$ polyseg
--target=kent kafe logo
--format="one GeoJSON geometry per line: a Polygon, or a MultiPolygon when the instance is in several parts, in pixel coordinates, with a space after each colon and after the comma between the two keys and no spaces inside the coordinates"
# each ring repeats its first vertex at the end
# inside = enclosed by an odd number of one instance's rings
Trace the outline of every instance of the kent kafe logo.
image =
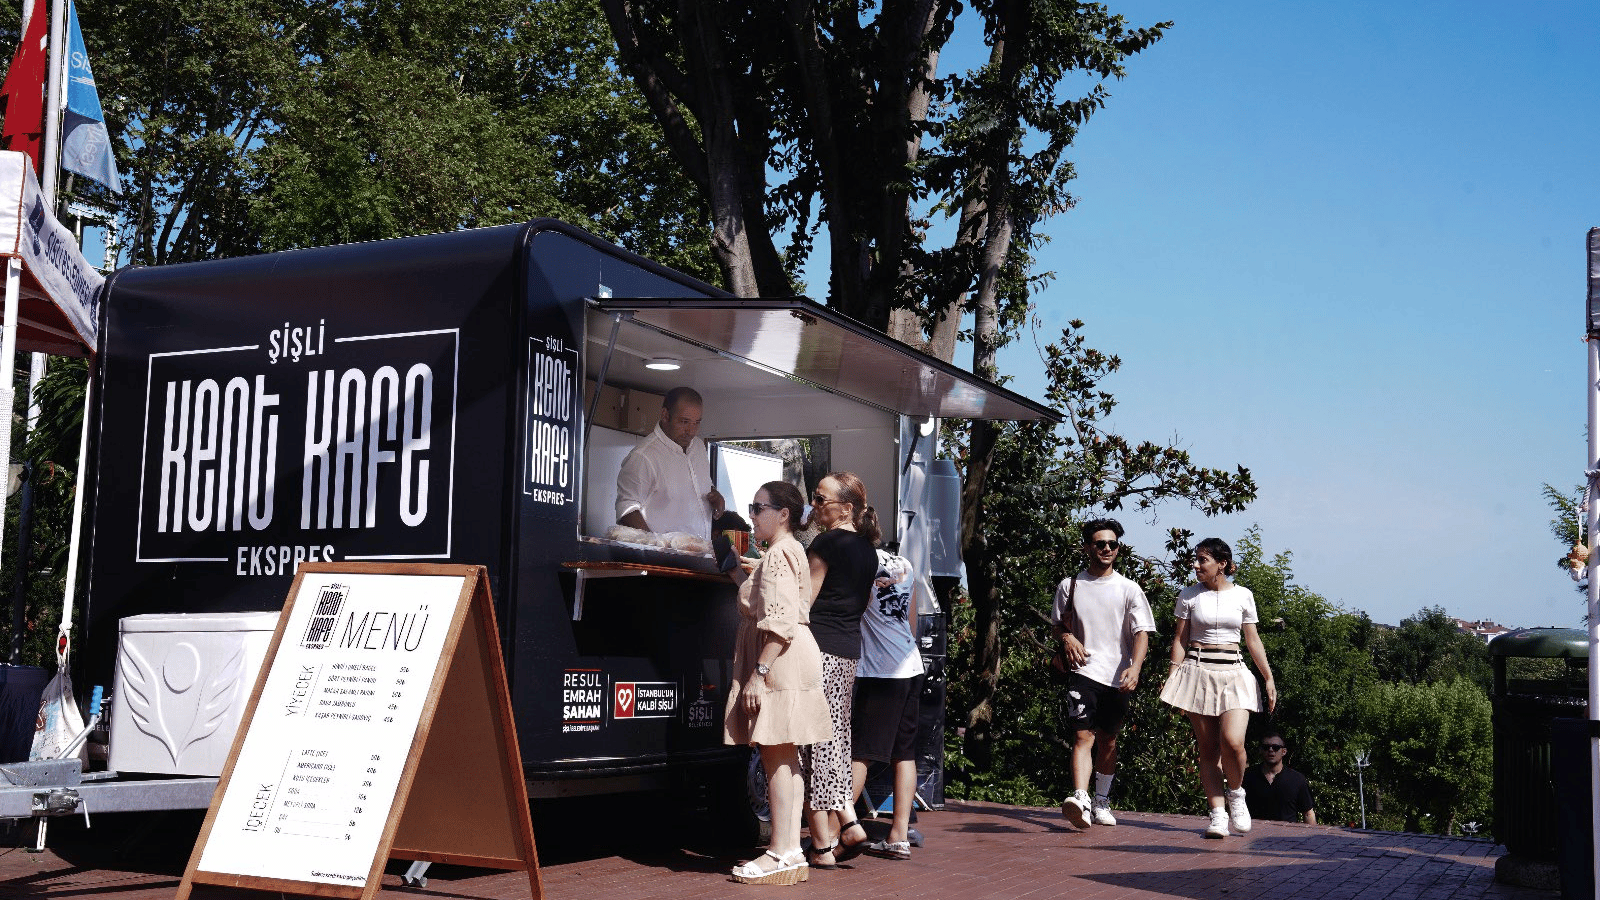
{"type": "Polygon", "coordinates": [[[136,560],[141,562],[226,563],[240,576],[290,575],[300,561],[439,558],[450,556],[459,336],[457,329],[393,333],[363,333],[320,318],[314,322],[283,323],[249,343],[150,354],[148,361],[136,560]]]}
{"type": "Polygon", "coordinates": [[[526,472],[523,481],[523,494],[536,502],[559,507],[574,502],[576,406],[579,398],[576,391],[577,353],[562,338],[550,336],[530,340],[528,363],[527,427],[525,441],[526,472]]]}

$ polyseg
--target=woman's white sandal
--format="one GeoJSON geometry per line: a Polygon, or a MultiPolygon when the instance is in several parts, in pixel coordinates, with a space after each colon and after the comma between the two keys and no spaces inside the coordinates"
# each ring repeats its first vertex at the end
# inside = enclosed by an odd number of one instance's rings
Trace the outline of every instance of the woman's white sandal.
{"type": "Polygon", "coordinates": [[[773,858],[778,864],[777,868],[770,870],[763,869],[757,864],[761,858],[749,861],[733,868],[731,875],[734,881],[745,884],[792,885],[808,880],[808,865],[803,851],[798,850],[786,855],[780,855],[769,849],[763,855],[773,858]]]}

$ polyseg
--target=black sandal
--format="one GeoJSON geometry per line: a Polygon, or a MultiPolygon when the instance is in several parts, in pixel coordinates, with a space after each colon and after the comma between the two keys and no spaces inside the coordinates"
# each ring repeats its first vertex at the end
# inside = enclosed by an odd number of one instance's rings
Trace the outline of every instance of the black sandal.
{"type": "Polygon", "coordinates": [[[834,851],[839,845],[837,838],[834,843],[826,847],[811,846],[806,848],[810,868],[822,870],[834,870],[839,868],[837,864],[823,864],[816,862],[814,858],[834,851]]]}
{"type": "Polygon", "coordinates": [[[870,837],[857,818],[841,825],[834,849],[834,857],[837,862],[846,862],[864,853],[870,841],[870,837]],[[844,834],[853,827],[860,827],[864,836],[862,840],[854,843],[845,843],[844,834]]]}

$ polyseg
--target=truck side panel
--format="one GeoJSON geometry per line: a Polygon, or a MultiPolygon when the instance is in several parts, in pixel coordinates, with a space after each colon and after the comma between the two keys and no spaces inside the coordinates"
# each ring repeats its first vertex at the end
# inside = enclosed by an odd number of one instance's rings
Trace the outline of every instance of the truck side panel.
{"type": "Polygon", "coordinates": [[[509,562],[508,435],[516,370],[516,247],[524,226],[510,227],[119,272],[108,286],[99,373],[88,591],[81,659],[89,683],[110,684],[119,618],[136,614],[279,609],[298,561],[399,559],[486,564],[502,611],[507,601],[499,582],[509,562]]]}

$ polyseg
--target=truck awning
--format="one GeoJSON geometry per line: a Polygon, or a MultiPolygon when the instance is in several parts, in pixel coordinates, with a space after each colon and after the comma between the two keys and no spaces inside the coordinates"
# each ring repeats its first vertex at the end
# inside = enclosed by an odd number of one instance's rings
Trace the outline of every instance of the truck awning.
{"type": "Polygon", "coordinates": [[[1052,409],[921,352],[806,298],[755,299],[691,298],[601,298],[592,302],[601,312],[626,315],[636,323],[680,340],[891,412],[917,417],[1060,422],[1062,416],[1052,409]]]}

